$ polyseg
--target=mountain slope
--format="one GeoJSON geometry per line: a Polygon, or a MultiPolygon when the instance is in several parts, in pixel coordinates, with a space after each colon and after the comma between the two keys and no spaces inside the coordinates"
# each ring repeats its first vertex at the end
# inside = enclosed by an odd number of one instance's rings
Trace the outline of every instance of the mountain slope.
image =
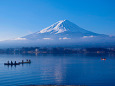
{"type": "Polygon", "coordinates": [[[65,38],[70,38],[71,36],[71,40],[73,38],[90,36],[88,37],[100,36],[104,36],[106,35],[98,34],[90,31],[84,30],[86,29],[81,28],[73,23],[67,20],[62,20],[60,21],[59,21],[52,25],[42,30],[32,34],[22,37],[23,38],[34,40],[47,38],[54,39],[52,38],[59,39],[60,39],[60,37],[62,38],[67,37],[65,38]]]}
{"type": "Polygon", "coordinates": [[[81,28],[75,24],[67,20],[63,20],[59,21],[48,27],[44,29],[29,35],[19,38],[13,39],[14,40],[9,40],[2,42],[0,42],[0,45],[4,46],[3,45],[7,46],[7,45],[15,47],[13,46],[47,46],[45,47],[52,46],[59,46],[57,47],[61,46],[62,47],[67,46],[72,47],[72,46],[76,47],[75,46],[87,47],[91,46],[89,47],[106,46],[115,46],[115,37],[111,37],[107,35],[95,33],[90,31],[84,30],[86,29],[81,28]]]}

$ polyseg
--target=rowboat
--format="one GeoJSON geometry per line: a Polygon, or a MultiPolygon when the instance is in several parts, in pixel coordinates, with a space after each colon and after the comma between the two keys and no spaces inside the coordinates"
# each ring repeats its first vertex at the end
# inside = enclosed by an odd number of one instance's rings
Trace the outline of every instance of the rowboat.
{"type": "Polygon", "coordinates": [[[16,63],[16,60],[14,64],[12,61],[10,64],[8,60],[8,63],[4,63],[4,65],[18,65],[26,63],[31,63],[31,60],[24,62],[22,59],[22,62],[20,62],[16,63]]]}
{"type": "Polygon", "coordinates": [[[14,64],[8,63],[4,63],[4,65],[20,65],[20,63],[12,63],[14,64]]]}
{"type": "Polygon", "coordinates": [[[101,58],[101,60],[106,60],[106,58],[101,58]]]}

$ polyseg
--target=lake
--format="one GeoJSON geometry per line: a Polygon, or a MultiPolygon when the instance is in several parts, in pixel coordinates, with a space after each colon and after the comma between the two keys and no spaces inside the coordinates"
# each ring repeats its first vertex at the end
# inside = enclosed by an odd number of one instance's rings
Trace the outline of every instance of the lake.
{"type": "Polygon", "coordinates": [[[11,85],[9,86],[24,85],[51,85],[49,84],[56,85],[79,85],[96,86],[115,86],[115,56],[113,55],[99,55],[75,54],[51,54],[25,55],[0,54],[0,86],[6,86],[11,85]],[[7,66],[3,64],[8,61],[12,61],[11,60],[14,62],[16,60],[18,62],[22,60],[26,61],[26,59],[31,59],[31,64],[22,64],[15,66],[7,66]],[[107,59],[106,61],[102,61],[101,58],[102,57],[107,59]]]}

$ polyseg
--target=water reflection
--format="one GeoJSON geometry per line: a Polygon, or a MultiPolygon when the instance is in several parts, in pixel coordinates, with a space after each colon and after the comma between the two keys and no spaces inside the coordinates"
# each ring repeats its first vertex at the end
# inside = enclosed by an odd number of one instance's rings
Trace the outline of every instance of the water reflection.
{"type": "Polygon", "coordinates": [[[111,85],[115,85],[114,81],[115,79],[115,58],[114,56],[104,55],[97,55],[79,54],[49,54],[51,55],[45,54],[41,54],[43,55],[38,54],[37,56],[33,55],[1,55],[0,62],[0,82],[1,80],[0,85],[4,86],[5,84],[6,86],[9,85],[13,86],[20,85],[35,85],[46,84],[69,85],[82,85],[95,86],[100,85],[104,86],[111,85]],[[27,59],[31,59],[32,63],[30,64],[24,64],[8,66],[3,65],[3,63],[12,59],[12,61],[17,61],[21,62],[22,59],[26,60],[27,59]],[[102,61],[101,58],[102,57],[107,58],[107,60],[106,61],[102,61]]]}

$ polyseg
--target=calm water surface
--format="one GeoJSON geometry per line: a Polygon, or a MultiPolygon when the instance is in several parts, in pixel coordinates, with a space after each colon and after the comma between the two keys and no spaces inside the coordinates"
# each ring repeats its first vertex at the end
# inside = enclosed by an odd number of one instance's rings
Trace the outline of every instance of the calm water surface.
{"type": "Polygon", "coordinates": [[[26,85],[35,85],[48,84],[67,85],[78,85],[97,86],[115,86],[115,56],[111,56],[107,55],[103,56],[97,55],[99,56],[93,55],[78,55],[74,54],[68,55],[70,54],[62,55],[36,55],[38,56],[32,55],[14,55],[4,54],[0,54],[0,86],[7,86],[26,85]],[[22,60],[31,59],[32,63],[30,64],[26,64],[14,66],[6,66],[5,67],[4,62],[11,61],[20,61],[22,60]],[[107,60],[102,62],[101,57],[105,57],[107,60]]]}

